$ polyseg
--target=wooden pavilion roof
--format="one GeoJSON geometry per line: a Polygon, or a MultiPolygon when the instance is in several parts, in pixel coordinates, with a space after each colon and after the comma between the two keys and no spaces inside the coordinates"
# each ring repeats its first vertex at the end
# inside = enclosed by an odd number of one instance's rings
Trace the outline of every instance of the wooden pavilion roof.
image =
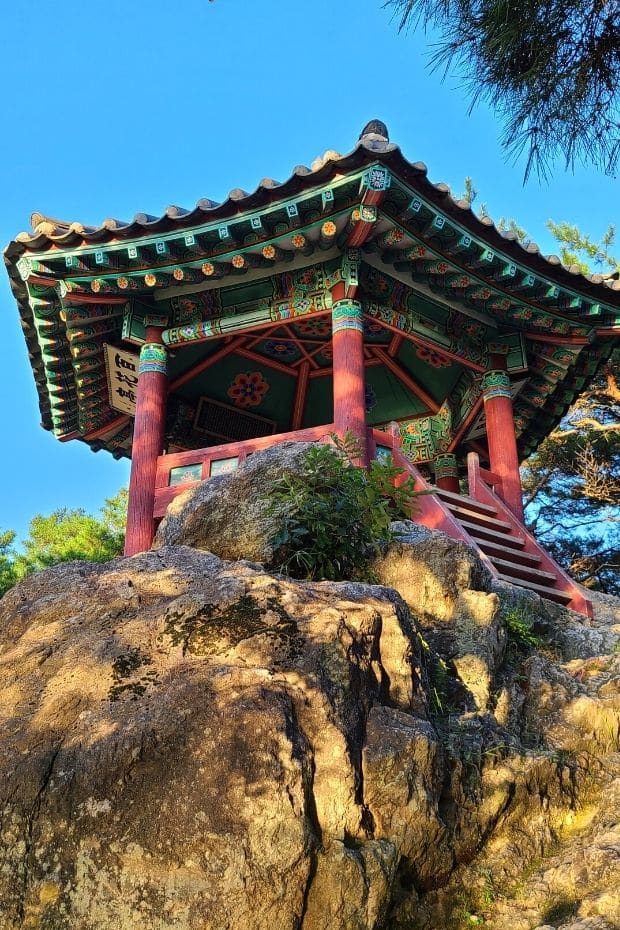
{"type": "MultiPolygon", "coordinates": [[[[130,424],[108,406],[103,355],[104,342],[122,346],[129,316],[148,310],[162,313],[168,320],[167,340],[173,347],[184,341],[181,328],[213,319],[209,295],[218,295],[220,316],[229,318],[239,311],[231,302],[243,283],[245,302],[251,295],[251,285],[312,268],[328,279],[352,249],[359,251],[361,280],[369,315],[393,334],[397,327],[424,344],[424,324],[447,308],[455,315],[464,347],[472,347],[469,371],[482,371],[489,362],[489,348],[521,335],[527,348],[525,365],[516,367],[526,384],[515,404],[521,452],[527,455],[559,420],[573,400],[608,359],[620,336],[620,281],[613,276],[583,275],[577,267],[565,268],[557,256],[544,256],[533,242],[524,248],[514,235],[500,231],[489,217],[477,218],[466,201],[454,200],[447,185],[429,181],[424,163],[410,163],[388,138],[386,126],[375,120],[367,126],[351,154],[326,153],[309,167],[298,166],[283,184],[265,178],[252,194],[236,188],[222,204],[201,199],[192,210],[169,205],[159,218],[138,213],[131,222],[108,219],[95,228],[33,214],[31,233],[20,233],[5,249],[5,262],[18,305],[38,391],[43,425],[62,439],[77,438],[121,456],[130,453],[130,424]],[[420,319],[416,307],[427,308],[430,316],[420,319]],[[467,320],[479,332],[467,335],[467,320]],[[368,195],[381,191],[380,203],[368,195]],[[390,317],[397,301],[398,320],[390,317]]],[[[377,344],[373,358],[385,361],[386,349],[377,344]]],[[[459,387],[460,395],[475,392],[474,382],[459,387]]],[[[438,347],[450,355],[446,339],[438,347]]],[[[176,379],[184,374],[179,361],[176,379]]],[[[279,295],[276,283],[272,303],[279,295]]]]}

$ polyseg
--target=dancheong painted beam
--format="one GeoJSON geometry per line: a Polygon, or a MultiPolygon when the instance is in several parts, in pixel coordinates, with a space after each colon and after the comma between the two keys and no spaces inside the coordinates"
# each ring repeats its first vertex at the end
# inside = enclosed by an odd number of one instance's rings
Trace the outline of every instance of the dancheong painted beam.
{"type": "MultiPolygon", "coordinates": [[[[19,234],[5,249],[5,262],[19,310],[38,392],[43,426],[63,441],[78,440],[132,461],[127,552],[139,552],[150,545],[156,522],[179,489],[236,465],[250,452],[294,435],[321,439],[333,431],[356,435],[362,463],[388,447],[424,482],[434,476],[437,483],[423,519],[475,544],[493,571],[501,574],[496,546],[509,550],[513,542],[489,537],[523,525],[518,463],[555,427],[575,397],[610,358],[620,335],[620,283],[615,277],[585,276],[531,245],[525,248],[450,195],[447,185],[429,182],[425,165],[407,161],[380,121],[372,120],[349,155],[329,152],[281,184],[265,179],[253,193],[234,190],[223,204],[201,199],[192,211],[169,206],[159,218],[138,214],[131,222],[109,221],[97,228],[32,215],[32,232],[19,234]],[[474,490],[485,502],[472,503],[474,490]]],[[[555,598],[587,611],[564,579],[555,598]]],[[[529,569],[518,582],[535,589],[546,573],[529,569]]],[[[530,564],[549,557],[531,552],[530,564]]]]}

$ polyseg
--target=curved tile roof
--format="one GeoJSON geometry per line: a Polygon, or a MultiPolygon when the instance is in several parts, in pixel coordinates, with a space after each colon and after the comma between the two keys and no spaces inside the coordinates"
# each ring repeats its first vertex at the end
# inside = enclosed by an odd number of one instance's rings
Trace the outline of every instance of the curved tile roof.
{"type": "Polygon", "coordinates": [[[474,214],[468,201],[453,198],[449,185],[443,182],[434,183],[429,180],[427,166],[421,161],[409,162],[397,145],[390,142],[386,125],[373,119],[364,128],[354,149],[344,156],[330,149],[312,162],[312,166],[296,166],[287,180],[281,183],[269,178],[263,178],[252,193],[239,188],[233,189],[222,203],[205,198],[200,199],[192,210],[169,204],[160,217],[138,212],[131,221],[107,218],[97,227],[52,218],[40,213],[31,214],[33,232],[20,232],[6,250],[7,257],[14,260],[25,252],[32,253],[42,252],[54,247],[69,248],[135,238],[150,233],[163,233],[186,228],[202,223],[232,217],[239,213],[263,207],[274,200],[292,196],[311,182],[312,186],[328,183],[335,175],[357,169],[374,161],[381,161],[396,175],[413,186],[424,196],[476,235],[542,274],[552,276],[569,288],[577,285],[587,293],[597,296],[592,287],[604,286],[605,300],[620,304],[620,280],[613,275],[583,274],[578,266],[565,267],[557,255],[543,256],[535,242],[523,246],[514,234],[500,230],[489,216],[479,217],[474,214]]]}

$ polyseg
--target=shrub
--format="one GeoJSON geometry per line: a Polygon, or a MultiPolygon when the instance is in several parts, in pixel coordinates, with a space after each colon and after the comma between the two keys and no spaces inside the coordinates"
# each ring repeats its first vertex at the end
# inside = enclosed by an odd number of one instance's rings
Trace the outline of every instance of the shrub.
{"type": "Polygon", "coordinates": [[[528,651],[541,645],[541,637],[533,630],[532,625],[525,610],[521,608],[514,608],[504,616],[504,621],[509,641],[517,651],[528,651]]]}
{"type": "Polygon", "coordinates": [[[343,441],[334,438],[334,445],[315,444],[305,453],[304,467],[299,474],[282,476],[274,488],[272,500],[279,513],[280,530],[271,541],[274,548],[276,567],[294,577],[316,580],[371,580],[369,561],[393,536],[390,529],[391,520],[410,515],[414,494],[413,483],[410,478],[395,489],[394,480],[403,474],[389,458],[373,461],[367,470],[352,465],[350,459],[359,456],[359,447],[349,436],[343,441]]]}

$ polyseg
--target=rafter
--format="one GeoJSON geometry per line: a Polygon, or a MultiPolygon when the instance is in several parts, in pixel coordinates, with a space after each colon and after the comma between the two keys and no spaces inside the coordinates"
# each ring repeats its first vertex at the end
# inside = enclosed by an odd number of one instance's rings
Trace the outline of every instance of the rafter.
{"type": "Polygon", "coordinates": [[[297,379],[299,372],[295,369],[285,365],[273,359],[268,358],[248,349],[242,348],[237,350],[237,355],[269,368],[280,372],[297,379]]]}
{"type": "Polygon", "coordinates": [[[452,440],[447,451],[451,452],[455,451],[462,439],[470,427],[475,421],[483,407],[483,398],[481,394],[467,415],[452,440]]]}
{"type": "Polygon", "coordinates": [[[374,355],[381,360],[382,364],[391,371],[398,380],[423,403],[431,413],[437,413],[441,407],[439,403],[394,359],[384,350],[373,345],[372,350],[374,355]]]}
{"type": "Polygon", "coordinates": [[[403,343],[404,339],[403,334],[394,334],[390,342],[387,350],[390,357],[395,358],[398,354],[403,343]]]}
{"type": "Polygon", "coordinates": [[[299,375],[296,386],[291,428],[294,431],[301,429],[306,406],[308,391],[310,368],[310,361],[303,360],[299,369],[299,375]]]}
{"type": "Polygon", "coordinates": [[[374,316],[368,316],[369,319],[377,323],[387,330],[395,334],[400,336],[416,345],[427,348],[452,362],[456,363],[479,373],[483,373],[487,370],[485,366],[475,363],[465,357],[457,355],[431,341],[410,332],[405,331],[396,326],[374,316]]]}
{"type": "Polygon", "coordinates": [[[284,327],[289,338],[294,344],[299,351],[314,369],[320,367],[318,364],[307,351],[301,341],[294,333],[288,325],[284,327]]]}
{"type": "Polygon", "coordinates": [[[170,383],[169,388],[170,392],[180,387],[214,365],[222,359],[238,350],[246,340],[246,336],[240,336],[222,347],[218,350],[193,366],[170,383]]]}

